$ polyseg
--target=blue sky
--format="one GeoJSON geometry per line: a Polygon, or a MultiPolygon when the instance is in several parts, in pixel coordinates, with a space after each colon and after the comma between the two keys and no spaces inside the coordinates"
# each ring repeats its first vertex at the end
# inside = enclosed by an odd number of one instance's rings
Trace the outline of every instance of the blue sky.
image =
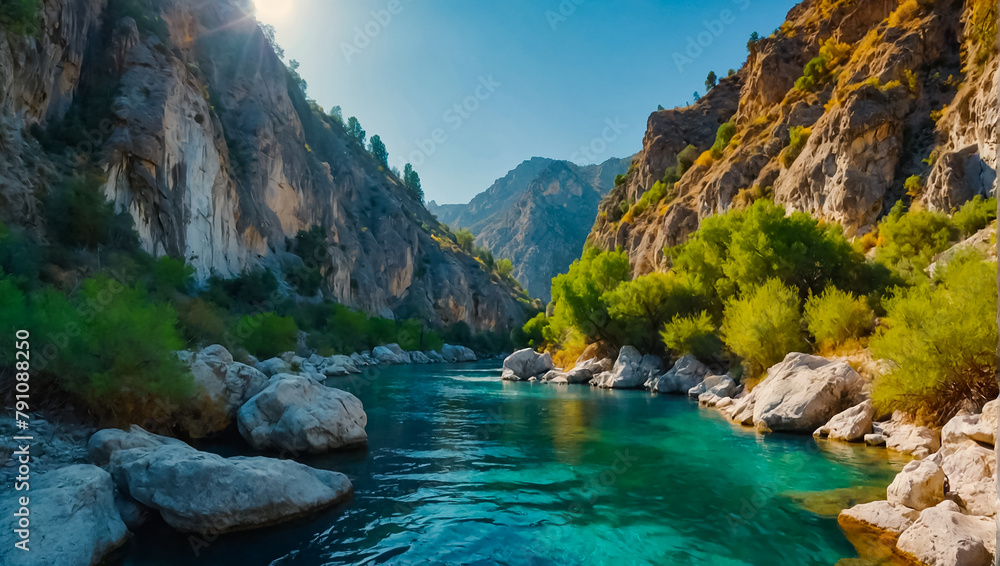
{"type": "Polygon", "coordinates": [[[412,162],[421,176],[427,199],[443,203],[466,202],[522,161],[533,156],[567,159],[583,164],[630,155],[640,150],[647,117],[660,104],[667,108],[691,102],[694,91],[705,92],[704,80],[710,69],[721,75],[745,61],[747,39],[754,30],[766,36],[782,23],[793,0],[616,0],[256,0],[259,19],[274,26],[287,58],[301,62],[300,74],[309,82],[309,95],[326,108],[340,104],[345,116],[357,116],[370,136],[378,133],[387,146],[391,166],[412,162]]]}

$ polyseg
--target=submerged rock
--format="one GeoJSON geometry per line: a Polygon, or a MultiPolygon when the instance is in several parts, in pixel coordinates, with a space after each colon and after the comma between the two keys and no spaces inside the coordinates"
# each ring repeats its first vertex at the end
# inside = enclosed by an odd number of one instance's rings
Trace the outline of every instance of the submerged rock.
{"type": "Polygon", "coordinates": [[[126,542],[128,531],[114,503],[114,488],[111,475],[96,465],[79,464],[66,467],[32,478],[32,489],[27,494],[30,498],[30,526],[29,553],[13,547],[20,540],[13,531],[16,527],[14,514],[21,508],[13,490],[0,503],[0,511],[8,524],[0,532],[1,556],[5,565],[89,566],[101,563],[105,556],[126,542]]]}
{"type": "Polygon", "coordinates": [[[180,441],[155,435],[133,426],[129,432],[115,430],[99,431],[91,441],[91,453],[108,457],[108,467],[119,490],[143,505],[158,511],[166,523],[178,530],[212,535],[273,525],[343,501],[352,491],[350,481],[341,473],[314,469],[294,461],[260,457],[242,457],[224,458],[218,455],[199,451],[180,441]]]}
{"type": "Polygon", "coordinates": [[[903,505],[886,501],[875,501],[858,505],[842,511],[838,516],[838,523],[846,530],[862,528],[874,531],[878,533],[888,533],[894,538],[901,534],[919,518],[919,512],[903,505]]]}
{"type": "Polygon", "coordinates": [[[813,436],[822,437],[827,437],[833,440],[840,440],[851,442],[862,440],[872,431],[872,422],[875,412],[874,407],[869,399],[862,403],[837,414],[825,425],[815,431],[813,436]]]}
{"type": "Polygon", "coordinates": [[[272,378],[267,388],[247,402],[239,411],[238,424],[240,433],[249,444],[258,450],[289,451],[295,453],[322,453],[339,448],[354,446],[368,442],[365,430],[367,418],[360,400],[349,393],[320,384],[300,376],[279,375],[272,378]]]}

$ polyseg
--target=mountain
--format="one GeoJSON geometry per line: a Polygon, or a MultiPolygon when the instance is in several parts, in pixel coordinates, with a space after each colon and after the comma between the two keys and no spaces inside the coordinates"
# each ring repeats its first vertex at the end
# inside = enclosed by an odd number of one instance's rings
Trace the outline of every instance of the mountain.
{"type": "Polygon", "coordinates": [[[997,99],[996,4],[988,1],[928,2],[881,0],[808,0],[793,8],[774,35],[748,43],[747,63],[733,76],[724,79],[692,106],[654,112],[648,120],[643,146],[625,183],[615,188],[603,202],[589,242],[607,250],[621,246],[628,251],[636,276],[669,267],[662,248],[680,243],[707,217],[767,196],[791,210],[802,210],[842,224],[850,237],[868,234],[897,201],[912,202],[931,209],[949,211],[975,196],[991,193],[996,177],[998,103],[997,99]],[[653,205],[635,206],[646,195],[653,205]]]}
{"type": "Polygon", "coordinates": [[[517,291],[450,242],[446,230],[405,187],[346,132],[339,119],[329,115],[306,97],[300,78],[281,61],[253,16],[248,0],[46,0],[37,30],[0,29],[0,214],[5,223],[45,232],[44,204],[52,181],[74,169],[96,170],[105,196],[132,217],[145,251],[187,259],[202,281],[212,274],[231,276],[264,266],[280,272],[314,259],[292,256],[290,240],[301,231],[321,228],[327,254],[317,259],[327,295],[344,304],[372,313],[421,318],[442,325],[463,322],[478,330],[507,330],[526,317],[517,291]]]}
{"type": "Polygon", "coordinates": [[[523,162],[466,205],[428,203],[428,208],[441,221],[454,227],[467,229],[475,235],[478,242],[499,257],[510,259],[514,266],[514,274],[531,296],[549,300],[551,278],[567,270],[571,262],[581,254],[600,201],[612,189],[616,177],[627,171],[632,158],[612,158],[600,164],[580,166],[570,162],[536,157],[523,162]]]}

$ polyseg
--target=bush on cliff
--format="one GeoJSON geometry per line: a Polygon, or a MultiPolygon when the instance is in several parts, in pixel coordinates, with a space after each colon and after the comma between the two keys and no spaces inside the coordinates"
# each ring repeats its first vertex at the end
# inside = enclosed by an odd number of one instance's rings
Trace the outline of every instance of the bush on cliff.
{"type": "Polygon", "coordinates": [[[879,240],[876,252],[876,260],[886,265],[911,282],[924,277],[923,272],[933,260],[934,256],[948,248],[957,236],[957,231],[951,219],[943,213],[919,209],[906,211],[901,201],[896,203],[879,225],[879,240]]]}
{"type": "Polygon", "coordinates": [[[795,289],[785,285],[780,279],[772,278],[757,287],[749,290],[741,297],[727,300],[721,332],[723,340],[730,350],[741,358],[747,375],[751,378],[758,378],[770,367],[779,362],[790,352],[806,351],[806,344],[802,336],[799,296],[795,289]]]}
{"type": "Polygon", "coordinates": [[[985,261],[979,252],[969,251],[957,256],[939,270],[934,281],[923,283],[908,289],[899,289],[894,296],[885,300],[887,315],[869,345],[873,355],[890,363],[891,370],[877,379],[872,397],[877,408],[884,412],[900,409],[928,424],[942,424],[963,408],[976,408],[997,396],[996,368],[997,326],[996,320],[997,308],[996,263],[985,261]]]}
{"type": "Polygon", "coordinates": [[[971,200],[962,205],[954,214],[952,219],[962,238],[966,238],[987,227],[997,217],[997,201],[995,197],[984,200],[982,196],[978,195],[971,200]]]}

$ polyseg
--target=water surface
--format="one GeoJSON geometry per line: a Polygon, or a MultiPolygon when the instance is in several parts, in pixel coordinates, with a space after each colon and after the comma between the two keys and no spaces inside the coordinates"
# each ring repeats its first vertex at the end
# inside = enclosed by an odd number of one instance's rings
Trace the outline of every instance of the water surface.
{"type": "MultiPolygon", "coordinates": [[[[192,553],[190,536],[177,534],[157,522],[141,530],[126,549],[122,564],[138,566],[185,564],[302,566],[352,564],[652,564],[775,565],[835,564],[841,558],[858,556],[836,525],[835,513],[840,501],[850,501],[859,486],[870,486],[858,496],[882,493],[895,474],[883,450],[835,443],[817,444],[811,437],[780,435],[760,437],[683,398],[636,391],[604,391],[588,387],[500,382],[498,363],[382,368],[361,377],[333,379],[327,383],[350,390],[363,400],[368,417],[368,449],[304,460],[307,464],[346,473],[357,489],[352,501],[308,519],[266,530],[225,536],[215,541],[195,541],[199,554],[192,553]],[[828,497],[814,497],[813,493],[841,489],[828,497]]],[[[229,456],[233,448],[209,447],[229,456]]]]}

